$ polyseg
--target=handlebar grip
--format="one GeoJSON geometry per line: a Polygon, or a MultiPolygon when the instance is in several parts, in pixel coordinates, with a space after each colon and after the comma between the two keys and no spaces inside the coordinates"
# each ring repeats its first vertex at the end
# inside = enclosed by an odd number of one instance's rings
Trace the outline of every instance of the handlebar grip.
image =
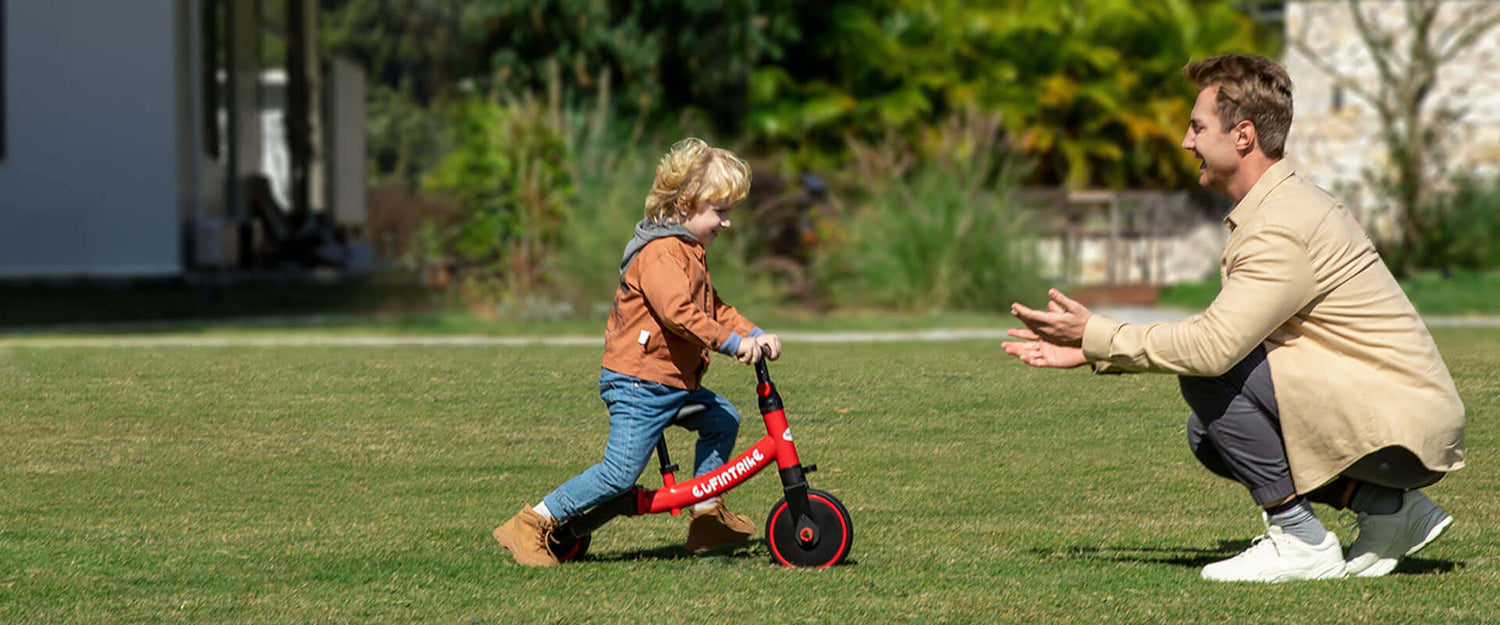
{"type": "Polygon", "coordinates": [[[767,364],[768,358],[763,356],[755,365],[754,364],[758,383],[767,384],[771,383],[767,364]]]}

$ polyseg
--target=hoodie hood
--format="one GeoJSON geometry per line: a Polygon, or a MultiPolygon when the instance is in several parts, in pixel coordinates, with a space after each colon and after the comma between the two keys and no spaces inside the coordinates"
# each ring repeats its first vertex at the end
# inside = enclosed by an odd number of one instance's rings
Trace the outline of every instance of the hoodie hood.
{"type": "Polygon", "coordinates": [[[658,224],[644,218],[636,224],[633,237],[626,245],[620,266],[620,274],[622,278],[631,263],[641,250],[650,242],[660,238],[671,237],[676,237],[692,243],[702,243],[683,226],[677,223],[658,224]]]}

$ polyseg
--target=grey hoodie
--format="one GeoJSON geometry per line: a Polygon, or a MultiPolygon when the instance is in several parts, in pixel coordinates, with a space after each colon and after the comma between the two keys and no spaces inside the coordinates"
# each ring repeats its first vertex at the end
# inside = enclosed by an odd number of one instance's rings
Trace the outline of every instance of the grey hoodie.
{"type": "Polygon", "coordinates": [[[626,245],[620,266],[620,272],[621,278],[639,252],[649,243],[654,240],[667,237],[676,237],[692,243],[699,243],[698,239],[688,231],[681,224],[675,223],[658,224],[644,218],[636,224],[633,237],[626,245]]]}

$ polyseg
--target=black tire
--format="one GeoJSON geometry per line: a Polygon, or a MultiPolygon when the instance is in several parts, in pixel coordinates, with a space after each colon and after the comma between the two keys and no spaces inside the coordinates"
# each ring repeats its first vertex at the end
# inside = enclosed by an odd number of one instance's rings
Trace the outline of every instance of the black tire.
{"type": "Polygon", "coordinates": [[[853,536],[852,520],[846,509],[838,499],[829,493],[817,490],[808,490],[808,498],[811,518],[816,532],[816,542],[810,546],[805,545],[798,539],[795,519],[791,518],[789,502],[784,498],[772,507],[767,517],[765,533],[773,562],[788,566],[821,568],[835,565],[847,559],[853,536]]]}
{"type": "Polygon", "coordinates": [[[548,547],[559,562],[563,562],[581,559],[586,554],[591,542],[591,533],[580,538],[576,538],[565,528],[559,528],[552,533],[548,547]]]}

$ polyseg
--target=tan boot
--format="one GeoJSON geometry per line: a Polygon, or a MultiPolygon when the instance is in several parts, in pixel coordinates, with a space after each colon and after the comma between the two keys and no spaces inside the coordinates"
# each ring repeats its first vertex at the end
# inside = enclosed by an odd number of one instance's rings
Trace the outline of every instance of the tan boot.
{"type": "Polygon", "coordinates": [[[692,509],[690,516],[689,532],[684,547],[691,552],[701,553],[723,545],[742,542],[750,538],[754,531],[754,523],[748,517],[729,511],[721,499],[711,508],[706,510],[692,509]]]}
{"type": "Polygon", "coordinates": [[[509,550],[517,563],[527,566],[556,566],[558,561],[549,548],[550,537],[557,525],[556,521],[546,519],[533,510],[530,506],[526,506],[508,521],[494,530],[493,535],[500,544],[509,550]]]}

